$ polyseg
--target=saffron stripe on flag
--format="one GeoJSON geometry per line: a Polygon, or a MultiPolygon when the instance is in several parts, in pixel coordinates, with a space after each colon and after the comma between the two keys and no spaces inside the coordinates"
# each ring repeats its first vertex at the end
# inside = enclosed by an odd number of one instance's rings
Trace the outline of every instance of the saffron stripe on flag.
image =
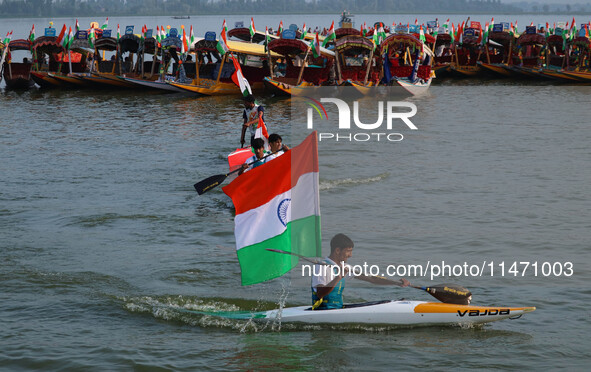
{"type": "Polygon", "coordinates": [[[309,136],[300,144],[276,159],[253,169],[236,178],[233,182],[223,188],[223,190],[233,201],[236,208],[236,215],[263,205],[271,200],[277,195],[288,191],[296,184],[301,175],[312,172],[318,172],[318,163],[317,152],[313,150],[317,148],[317,138],[315,134],[309,136]],[[263,187],[260,178],[262,174],[281,174],[291,169],[291,177],[271,177],[265,178],[263,187]],[[255,189],[260,189],[262,192],[254,193],[249,191],[255,189]]]}

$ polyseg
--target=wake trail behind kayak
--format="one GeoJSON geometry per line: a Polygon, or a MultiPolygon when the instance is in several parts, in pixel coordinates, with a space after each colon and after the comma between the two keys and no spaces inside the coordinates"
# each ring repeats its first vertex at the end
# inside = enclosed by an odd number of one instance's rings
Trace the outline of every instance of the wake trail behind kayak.
{"type": "Polygon", "coordinates": [[[319,188],[321,191],[328,190],[342,186],[373,183],[375,182],[379,182],[387,178],[390,175],[387,173],[383,173],[372,177],[355,179],[357,178],[350,178],[330,180],[325,180],[320,182],[319,188]]]}

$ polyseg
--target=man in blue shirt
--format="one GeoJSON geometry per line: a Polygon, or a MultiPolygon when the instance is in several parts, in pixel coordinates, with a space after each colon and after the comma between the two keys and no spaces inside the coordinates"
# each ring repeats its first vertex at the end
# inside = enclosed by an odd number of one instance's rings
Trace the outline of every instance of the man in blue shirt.
{"type": "MultiPolygon", "coordinates": [[[[354,244],[352,240],[344,234],[337,234],[331,240],[331,254],[325,259],[326,265],[316,265],[313,271],[312,282],[312,309],[317,310],[336,309],[343,308],[343,298],[342,294],[345,287],[345,278],[352,277],[351,270],[351,266],[345,263],[352,255],[354,244]]],[[[384,281],[377,277],[362,275],[356,276],[356,278],[375,284],[385,284],[384,281]]],[[[405,279],[401,279],[402,287],[408,286],[410,283],[405,279]]]]}

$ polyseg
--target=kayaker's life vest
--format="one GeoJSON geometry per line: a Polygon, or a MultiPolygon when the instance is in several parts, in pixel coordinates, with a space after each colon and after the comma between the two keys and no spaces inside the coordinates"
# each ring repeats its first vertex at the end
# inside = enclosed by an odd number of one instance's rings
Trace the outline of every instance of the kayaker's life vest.
{"type": "MultiPolygon", "coordinates": [[[[345,287],[345,277],[343,277],[335,286],[333,290],[327,295],[320,299],[312,286],[312,309],[315,310],[338,309],[343,308],[343,298],[342,294],[345,287]]],[[[333,267],[332,270],[339,270],[333,267]]]]}

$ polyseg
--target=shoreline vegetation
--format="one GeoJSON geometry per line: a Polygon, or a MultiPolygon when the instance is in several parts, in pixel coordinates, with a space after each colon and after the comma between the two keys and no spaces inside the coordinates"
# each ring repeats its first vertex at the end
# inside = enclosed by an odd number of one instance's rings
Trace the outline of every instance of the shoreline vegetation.
{"type": "Polygon", "coordinates": [[[355,14],[476,14],[571,15],[591,14],[591,3],[572,5],[567,3],[540,6],[535,2],[526,2],[509,4],[499,0],[441,0],[427,4],[411,0],[299,0],[279,2],[272,0],[105,0],[1,0],[0,5],[0,18],[26,17],[31,18],[66,17],[125,16],[195,16],[220,15],[251,15],[255,13],[260,15],[303,14],[337,14],[345,9],[355,14]]]}
{"type": "MultiPolygon", "coordinates": [[[[233,14],[237,15],[268,14],[337,14],[346,9],[355,14],[381,14],[385,13],[398,14],[424,13],[429,14],[464,14],[495,13],[520,14],[524,13],[523,9],[504,3],[500,0],[442,0],[430,3],[428,7],[413,0],[302,0],[278,2],[274,0],[148,0],[104,0],[98,1],[78,0],[4,0],[0,4],[0,13],[2,18],[17,17],[66,17],[71,16],[82,17],[105,16],[143,16],[222,15],[233,14]]],[[[572,9],[571,14],[577,9],[572,9]]]]}

